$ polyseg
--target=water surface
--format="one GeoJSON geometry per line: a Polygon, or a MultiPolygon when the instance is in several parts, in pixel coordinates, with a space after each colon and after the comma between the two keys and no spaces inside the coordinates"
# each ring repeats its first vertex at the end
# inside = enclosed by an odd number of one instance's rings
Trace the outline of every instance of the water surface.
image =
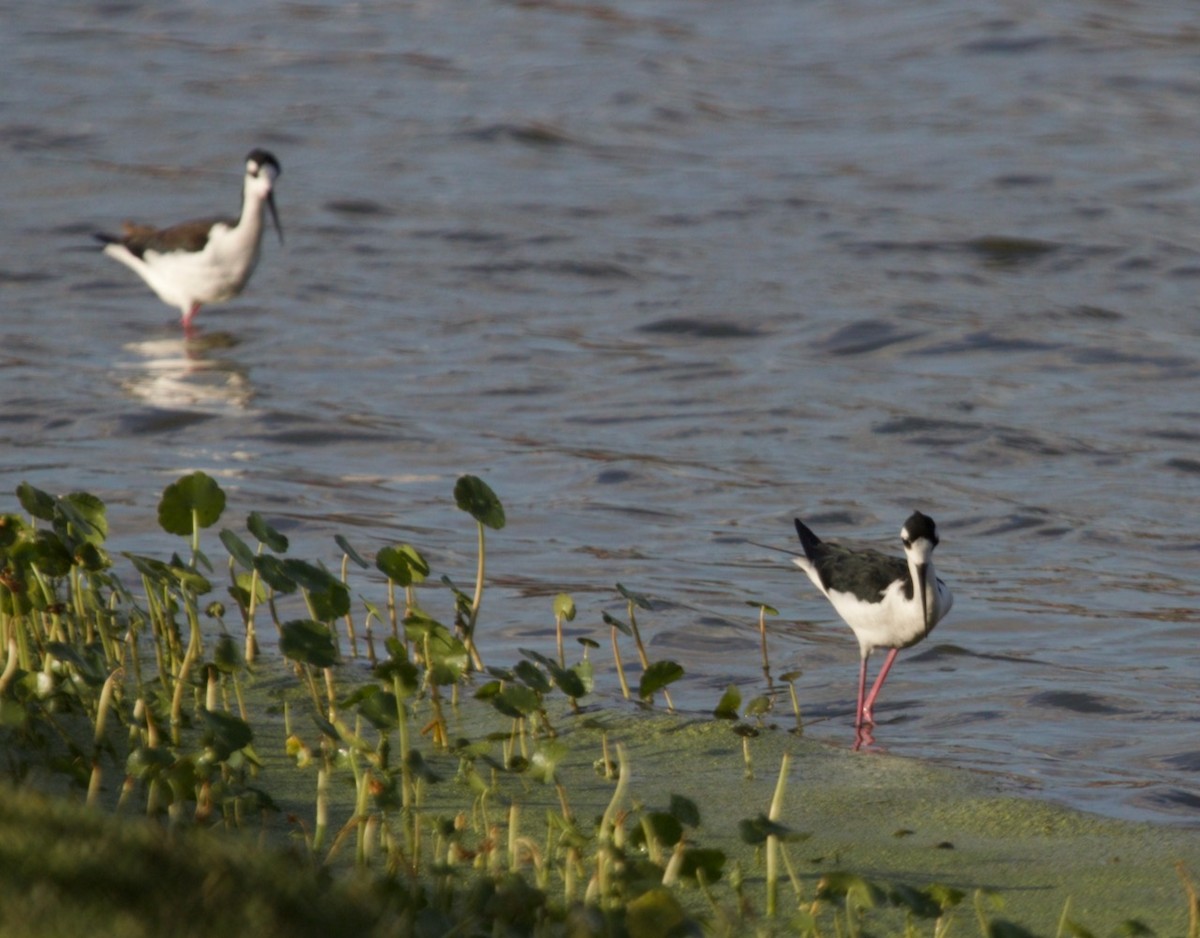
{"type": "Polygon", "coordinates": [[[10,76],[0,101],[1,213],[0,488],[90,489],[109,504],[117,548],[166,554],[177,545],[155,528],[157,493],[181,473],[199,468],[219,478],[231,498],[230,524],[257,508],[286,528],[301,555],[337,564],[336,532],[366,550],[410,540],[460,584],[473,577],[474,529],[449,496],[459,473],[480,474],[503,498],[510,524],[492,538],[485,644],[497,660],[550,637],[550,596],[567,589],[581,608],[576,633],[605,637],[600,612],[622,613],[618,581],[656,601],[642,620],[654,657],[673,657],[688,669],[675,703],[705,711],[730,681],[761,691],[754,599],[779,608],[769,633],[775,674],[794,668],[811,735],[849,745],[857,652],[852,636],[786,557],[755,544],[796,549],[791,519],[801,514],[818,533],[899,551],[898,527],[915,507],[940,523],[939,571],[956,593],[955,610],[926,643],[903,655],[880,702],[877,742],[892,752],[1005,773],[1020,787],[1102,813],[1193,825],[1200,802],[1197,611],[1198,379],[1197,17],[1185,4],[869,2],[634,0],[612,3],[533,2],[4,5],[0,55],[10,76]],[[274,150],[285,168],[277,193],[287,243],[266,239],[261,267],[241,300],[200,313],[201,339],[184,343],[173,311],[91,246],[90,234],[130,217],[159,224],[236,208],[242,156],[255,145],[274,150]]]}

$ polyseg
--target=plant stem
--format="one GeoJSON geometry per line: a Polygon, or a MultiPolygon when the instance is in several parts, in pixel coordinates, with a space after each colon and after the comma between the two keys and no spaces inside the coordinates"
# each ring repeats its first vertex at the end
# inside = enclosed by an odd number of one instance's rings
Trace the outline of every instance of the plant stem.
{"type": "Polygon", "coordinates": [[[481,522],[477,522],[478,557],[475,589],[465,635],[465,643],[476,670],[483,670],[484,666],[475,643],[474,639],[479,610],[481,605],[485,572],[485,531],[484,526],[481,522]]]}
{"type": "Polygon", "coordinates": [[[763,670],[769,689],[772,685],[770,670],[765,624],[766,608],[760,605],[759,624],[763,670]]]}
{"type": "Polygon", "coordinates": [[[184,691],[187,685],[187,679],[193,663],[198,659],[201,649],[200,630],[193,597],[188,596],[185,601],[190,630],[189,643],[176,677],[171,709],[171,731],[173,744],[177,746],[181,745],[182,714],[182,704],[184,691]]]}
{"type": "Polygon", "coordinates": [[[617,630],[615,626],[611,629],[611,637],[613,653],[618,677],[621,687],[625,699],[630,699],[630,690],[624,673],[623,666],[619,652],[617,630]]]}
{"type": "Polygon", "coordinates": [[[123,670],[117,669],[112,672],[104,682],[98,703],[94,739],[94,750],[91,776],[89,783],[86,802],[89,807],[95,807],[98,800],[102,770],[100,762],[101,748],[104,738],[107,713],[111,704],[116,684],[123,676],[123,670]]]}
{"type": "MultiPolygon", "coordinates": [[[[773,833],[768,835],[766,845],[766,915],[773,919],[777,913],[779,837],[773,833]]],[[[782,812],[783,797],[786,787],[789,759],[788,753],[784,753],[781,759],[780,773],[767,816],[770,821],[777,822],[782,812]]]]}

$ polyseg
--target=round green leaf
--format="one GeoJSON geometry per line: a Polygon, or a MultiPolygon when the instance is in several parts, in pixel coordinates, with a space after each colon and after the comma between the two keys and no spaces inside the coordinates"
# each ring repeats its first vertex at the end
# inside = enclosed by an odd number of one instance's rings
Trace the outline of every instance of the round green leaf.
{"type": "Polygon", "coordinates": [[[131,751],[126,761],[126,774],[144,780],[155,777],[162,771],[172,765],[175,760],[173,755],[168,751],[162,748],[140,747],[131,751]]]}
{"type": "Polygon", "coordinates": [[[496,530],[502,529],[506,522],[504,511],[498,498],[489,486],[476,476],[464,475],[457,480],[454,490],[454,496],[458,507],[471,515],[479,523],[496,530]]]}
{"type": "Polygon", "coordinates": [[[85,492],[75,492],[63,497],[58,500],[56,507],[55,529],[70,543],[78,545],[84,543],[95,545],[103,544],[108,532],[105,505],[98,497],[85,492]]]}
{"type": "Polygon", "coordinates": [[[70,571],[73,561],[72,555],[56,533],[48,530],[36,530],[26,537],[9,552],[10,561],[21,570],[36,566],[42,575],[54,578],[64,576],[70,571]]]}
{"type": "Polygon", "coordinates": [[[639,696],[643,699],[649,699],[653,694],[682,677],[684,673],[683,667],[674,661],[665,660],[652,663],[643,673],[639,686],[639,696]]]}
{"type": "Polygon", "coordinates": [[[717,849],[707,848],[691,848],[684,851],[683,862],[680,869],[680,877],[693,880],[700,874],[705,883],[713,883],[720,879],[726,859],[725,853],[717,849]]]}
{"type": "Polygon", "coordinates": [[[337,651],[332,632],[325,624],[311,620],[293,620],[283,624],[281,630],[280,649],[284,655],[297,661],[321,668],[332,667],[337,661],[337,651]]]}
{"type": "Polygon", "coordinates": [[[571,667],[570,671],[577,676],[583,690],[583,694],[576,693],[574,688],[568,690],[566,686],[560,684],[563,690],[574,696],[582,696],[592,691],[594,687],[594,669],[590,660],[584,660],[571,667]]]}
{"type": "Polygon", "coordinates": [[[382,680],[391,680],[394,688],[398,690],[403,697],[410,697],[417,693],[420,688],[420,673],[418,667],[404,656],[403,645],[393,638],[389,638],[387,643],[394,643],[399,648],[389,659],[380,662],[373,671],[382,680]]]}
{"type": "Polygon", "coordinates": [[[230,755],[250,744],[254,735],[249,725],[238,717],[223,712],[205,710],[203,714],[205,726],[204,742],[212,749],[215,761],[222,762],[228,759],[230,755]]]}
{"type": "Polygon", "coordinates": [[[765,695],[758,695],[750,700],[747,704],[745,710],[745,716],[750,717],[755,717],[760,716],[768,712],[772,709],[773,705],[772,699],[765,695]]]}
{"type": "Polygon", "coordinates": [[[515,674],[529,687],[539,693],[543,694],[549,691],[552,685],[548,677],[531,662],[527,660],[521,660],[514,667],[515,674]]]}
{"type": "Polygon", "coordinates": [[[576,609],[573,598],[568,593],[560,593],[555,598],[553,604],[553,611],[556,618],[568,621],[573,621],[576,614],[576,609]]]}
{"type": "Polygon", "coordinates": [[[173,579],[172,569],[165,563],[154,558],[125,553],[123,555],[131,562],[137,572],[153,585],[160,587],[173,579]]]}
{"type": "Polygon", "coordinates": [[[218,670],[224,673],[233,673],[241,666],[241,657],[237,645],[231,636],[225,633],[218,638],[214,652],[214,664],[218,670]]]}
{"type": "Polygon", "coordinates": [[[273,555],[263,554],[253,556],[253,566],[260,576],[270,587],[278,592],[288,594],[295,591],[297,584],[285,572],[282,561],[273,555]]]}
{"type": "Polygon", "coordinates": [[[76,550],[74,558],[75,563],[90,572],[97,572],[111,567],[111,561],[106,551],[96,545],[89,543],[85,543],[76,550]]]}
{"type": "Polygon", "coordinates": [[[207,528],[218,520],[225,507],[225,496],[216,481],[204,473],[197,471],[180,479],[165,488],[158,507],[158,518],[160,525],[166,532],[189,537],[193,532],[193,523],[201,528],[207,528]]]}
{"type": "Polygon", "coordinates": [[[652,606],[648,598],[641,594],[629,590],[619,583],[615,584],[619,593],[628,601],[639,608],[646,610],[652,610],[652,606]]]}
{"type": "Polygon", "coordinates": [[[682,795],[672,794],[670,798],[669,812],[683,824],[693,828],[699,827],[701,820],[699,808],[693,800],[682,795]]]}
{"type": "Polygon", "coordinates": [[[415,614],[404,619],[405,634],[416,646],[417,652],[423,657],[427,648],[429,660],[424,662],[429,674],[430,681],[439,686],[451,685],[459,680],[468,667],[469,659],[464,643],[440,623],[426,616],[415,614]]]}
{"type": "Polygon", "coordinates": [[[232,558],[243,567],[249,569],[253,567],[254,561],[254,554],[242,539],[230,529],[222,529],[219,534],[219,538],[232,558]]]}
{"type": "Polygon", "coordinates": [[[399,722],[397,699],[391,692],[383,691],[372,685],[371,689],[377,692],[365,695],[358,706],[358,712],[380,730],[388,730],[397,727],[399,722]]]}
{"type": "Polygon", "coordinates": [[[780,615],[779,611],[771,605],[758,601],[746,601],[746,605],[762,610],[766,615],[780,615]]]}
{"type": "Polygon", "coordinates": [[[323,568],[299,559],[288,559],[283,561],[282,568],[285,575],[304,588],[313,607],[313,612],[318,619],[325,621],[346,615],[350,608],[350,596],[348,588],[339,579],[323,568]]]}
{"type": "Polygon", "coordinates": [[[191,569],[183,566],[172,566],[171,574],[179,584],[182,590],[197,596],[206,594],[212,590],[212,584],[207,578],[191,569]]]}
{"type": "Polygon", "coordinates": [[[427,561],[415,548],[407,544],[382,547],[377,553],[375,566],[397,585],[404,588],[423,582],[428,575],[430,569],[427,561]]]}
{"type": "Polygon", "coordinates": [[[770,819],[764,814],[759,813],[756,817],[739,821],[738,828],[741,839],[749,845],[756,846],[766,842],[767,836],[774,836],[786,842],[798,842],[808,839],[809,834],[795,831],[788,827],[770,819]]]}
{"type": "Polygon", "coordinates": [[[573,698],[579,698],[585,696],[591,689],[590,663],[588,663],[588,672],[586,681],[583,671],[583,663],[578,664],[571,668],[562,668],[552,662],[548,667],[555,683],[564,693],[573,698]]]}
{"type": "Polygon", "coordinates": [[[714,718],[721,719],[734,720],[738,719],[738,712],[741,702],[741,695],[736,685],[730,684],[723,694],[713,712],[714,718]]]}
{"type": "Polygon", "coordinates": [[[0,551],[10,547],[25,534],[30,526],[20,517],[13,514],[2,514],[0,518],[0,551]]]}
{"type": "Polygon", "coordinates": [[[505,687],[490,698],[494,707],[504,715],[514,718],[524,717],[539,709],[541,703],[540,696],[530,688],[519,684],[513,684],[505,687]]]}
{"type": "Polygon", "coordinates": [[[536,650],[524,648],[518,648],[518,652],[524,657],[545,667],[549,668],[552,663],[552,659],[536,650]]]}
{"type": "Polygon", "coordinates": [[[54,516],[55,501],[54,497],[26,482],[22,482],[16,489],[18,499],[23,509],[36,519],[44,521],[52,521],[54,516]]]}
{"type": "Polygon", "coordinates": [[[369,567],[368,563],[353,547],[343,535],[339,534],[334,537],[335,542],[348,558],[360,568],[365,569],[369,567]]]}
{"type": "Polygon", "coordinates": [[[642,825],[632,831],[630,837],[631,842],[636,846],[644,844],[646,836],[646,827],[648,826],[653,837],[664,847],[673,847],[682,837],[683,829],[679,820],[671,814],[666,812],[649,812],[642,817],[642,825]]]}
{"type": "Polygon", "coordinates": [[[289,543],[287,537],[279,532],[273,527],[257,512],[252,512],[247,518],[247,528],[256,539],[269,549],[277,553],[285,553],[288,549],[289,543]]]}

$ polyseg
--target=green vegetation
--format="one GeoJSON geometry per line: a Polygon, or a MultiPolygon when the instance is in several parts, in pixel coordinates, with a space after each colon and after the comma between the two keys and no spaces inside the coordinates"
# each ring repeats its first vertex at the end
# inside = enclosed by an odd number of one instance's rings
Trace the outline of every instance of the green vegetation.
{"type": "MultiPolygon", "coordinates": [[[[684,675],[678,662],[649,660],[636,617],[653,612],[651,600],[617,583],[626,620],[604,613],[623,699],[594,706],[597,642],[580,637],[580,660],[568,665],[562,630],[579,614],[571,597],[560,593],[542,613],[556,625],[555,655],[523,648],[515,665],[484,666],[485,528],[500,532],[506,521],[500,501],[483,481],[467,475],[455,484],[454,501],[477,522],[478,562],[472,596],[442,576],[443,590],[429,587],[430,565],[413,544],[385,545],[370,561],[339,535],[340,571],[288,556],[289,540],[258,513],[216,535],[226,556],[210,559],[202,534],[225,516],[225,494],[209,476],[194,472],[165,488],[157,515],[163,529],[187,543],[166,561],[128,553],[114,565],[103,502],[86,492],[55,497],[26,484],[16,490],[24,515],[0,515],[0,773],[0,933],[36,936],[93,932],[112,936],[228,934],[496,935],[857,934],[1026,934],[999,915],[990,890],[925,881],[915,885],[838,871],[840,857],[800,855],[808,835],[785,823],[797,752],[812,772],[820,746],[802,741],[794,674],[784,675],[796,723],[790,734],[768,724],[773,698],[726,691],[711,718],[686,718],[652,709],[658,695],[673,712],[668,686],[684,675]],[[620,657],[620,636],[631,637],[642,668],[635,702],[620,657]],[[450,604],[453,624],[446,626],[420,604],[426,598],[450,604]],[[260,633],[273,628],[279,653],[260,647],[260,633]],[[350,570],[365,571],[365,586],[351,585],[350,570]]],[[[776,610],[756,601],[766,681],[771,684],[764,620],[776,610]]],[[[1066,908],[1054,925],[1059,935],[1088,935],[1066,908]]],[[[1198,921],[1195,893],[1181,867],[1194,938],[1198,921]]],[[[864,759],[838,765],[847,787],[864,759]]],[[[1130,934],[1146,927],[1134,918],[1121,926],[1130,934]]]]}

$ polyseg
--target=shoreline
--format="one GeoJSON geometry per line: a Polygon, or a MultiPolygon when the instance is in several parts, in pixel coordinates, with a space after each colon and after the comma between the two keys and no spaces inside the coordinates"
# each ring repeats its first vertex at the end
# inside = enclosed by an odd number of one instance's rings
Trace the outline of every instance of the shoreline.
{"type": "MultiPolygon", "coordinates": [[[[675,729],[666,728],[662,738],[687,744],[673,750],[667,773],[677,778],[695,776],[710,805],[705,815],[743,816],[768,804],[783,752],[791,753],[791,769],[781,823],[812,836],[790,848],[800,877],[814,881],[830,869],[851,870],[864,876],[917,886],[935,882],[970,892],[979,889],[997,892],[1003,900],[1002,915],[1038,932],[1053,932],[1069,899],[1069,916],[1099,934],[1137,918],[1160,934],[1184,934],[1188,923],[1186,894],[1175,868],[1180,862],[1193,871],[1200,869],[1200,841],[1195,831],[1104,817],[1010,791],[1004,780],[984,773],[886,753],[850,751],[771,729],[750,740],[755,779],[741,779],[741,742],[728,726],[712,720],[686,719],[675,729]]],[[[636,776],[640,766],[656,764],[655,742],[643,728],[622,727],[636,776]]],[[[653,772],[647,777],[652,789],[667,781],[653,772]]]]}

